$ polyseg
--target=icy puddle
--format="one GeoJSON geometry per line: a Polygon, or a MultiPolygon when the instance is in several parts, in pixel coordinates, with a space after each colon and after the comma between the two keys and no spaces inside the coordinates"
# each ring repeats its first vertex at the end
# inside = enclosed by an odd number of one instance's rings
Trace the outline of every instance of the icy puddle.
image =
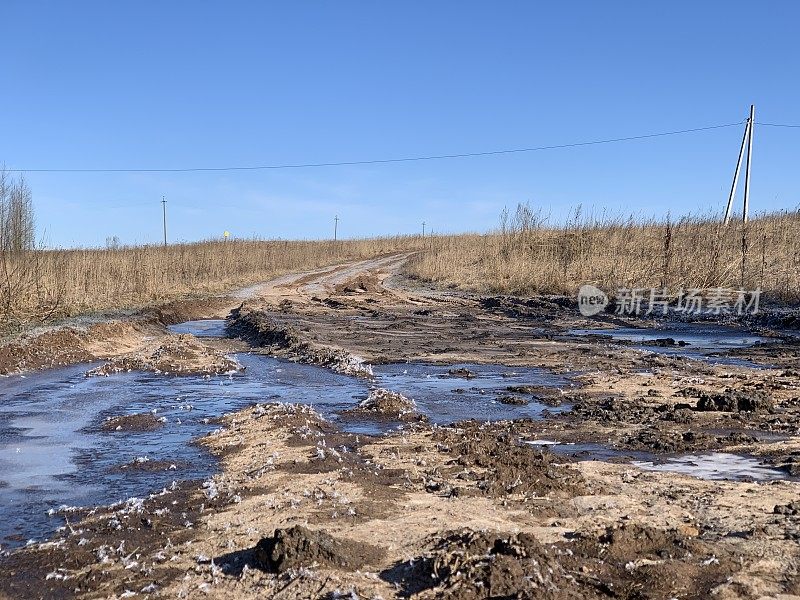
{"type": "Polygon", "coordinates": [[[494,365],[465,364],[447,365],[433,365],[425,363],[395,363],[373,366],[376,386],[399,392],[415,401],[419,411],[428,416],[433,423],[444,424],[470,419],[490,421],[525,418],[539,418],[545,410],[553,412],[562,411],[564,407],[552,407],[533,401],[526,405],[509,405],[499,402],[500,397],[509,395],[507,388],[525,385],[552,388],[568,388],[571,384],[567,378],[534,368],[513,368],[494,365]],[[471,374],[466,377],[452,374],[451,371],[471,374]]]}
{"type": "Polygon", "coordinates": [[[643,461],[633,461],[632,464],[644,470],[673,472],[685,474],[704,479],[721,480],[747,480],[764,481],[780,479],[788,479],[788,474],[784,471],[763,465],[757,458],[721,452],[693,454],[667,458],[663,462],[643,461]]]}
{"type": "Polygon", "coordinates": [[[189,321],[169,326],[168,328],[172,333],[181,334],[191,334],[197,337],[226,337],[226,320],[201,320],[189,321]]]}
{"type": "Polygon", "coordinates": [[[734,357],[712,355],[734,349],[750,347],[758,343],[779,343],[777,340],[756,335],[739,328],[713,324],[694,324],[674,323],[662,328],[573,329],[569,331],[569,335],[582,337],[591,336],[606,336],[614,340],[632,342],[635,348],[663,354],[681,356],[713,363],[763,368],[764,366],[734,357]]]}
{"type": "Polygon", "coordinates": [[[628,463],[647,471],[673,472],[711,480],[758,481],[785,480],[793,479],[785,471],[765,465],[756,457],[720,452],[707,452],[668,456],[659,456],[647,452],[618,450],[601,444],[585,443],[564,443],[546,440],[526,440],[526,444],[548,448],[554,452],[572,457],[577,460],[596,460],[608,462],[621,462],[628,463]]]}
{"type": "MultiPolygon", "coordinates": [[[[0,547],[6,548],[45,538],[64,522],[61,517],[48,515],[48,510],[64,506],[84,506],[106,504],[160,490],[174,480],[205,479],[218,470],[215,458],[191,441],[217,428],[214,418],[256,403],[286,402],[308,404],[349,432],[378,434],[401,426],[391,421],[345,418],[339,414],[367,397],[371,387],[389,388],[412,398],[431,421],[442,424],[469,418],[493,420],[539,416],[546,407],[535,402],[522,406],[509,406],[496,401],[509,385],[568,386],[567,379],[534,369],[512,369],[504,366],[464,365],[393,364],[376,366],[374,382],[338,374],[325,369],[252,354],[235,355],[244,370],[228,376],[168,376],[142,372],[121,373],[107,377],[85,377],[84,373],[94,365],[84,364],[22,376],[0,378],[0,547]],[[147,431],[104,429],[102,424],[110,417],[151,413],[157,428],[147,431]],[[451,375],[448,370],[465,367],[474,376],[467,379],[451,375]]],[[[224,321],[199,321],[172,326],[174,332],[216,337],[224,334],[224,321]]]]}

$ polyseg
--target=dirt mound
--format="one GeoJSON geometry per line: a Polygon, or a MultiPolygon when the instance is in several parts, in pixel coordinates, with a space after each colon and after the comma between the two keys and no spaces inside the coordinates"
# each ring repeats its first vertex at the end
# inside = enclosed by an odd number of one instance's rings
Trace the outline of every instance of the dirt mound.
{"type": "Polygon", "coordinates": [[[371,367],[355,356],[341,349],[315,345],[303,339],[299,332],[292,328],[283,326],[263,311],[251,308],[244,304],[231,312],[229,327],[230,332],[256,346],[268,348],[272,354],[303,363],[325,367],[339,373],[361,377],[372,377],[371,367]]]}
{"type": "Polygon", "coordinates": [[[368,415],[372,417],[384,418],[405,421],[427,421],[427,417],[419,413],[414,401],[399,393],[381,388],[370,390],[368,397],[360,403],[357,407],[343,411],[343,414],[358,416],[368,415]]]}
{"type": "Polygon", "coordinates": [[[342,284],[335,286],[335,290],[337,294],[344,294],[348,295],[357,294],[363,294],[368,292],[377,293],[382,291],[379,279],[374,275],[361,275],[342,284]]]}
{"type": "Polygon", "coordinates": [[[692,551],[692,542],[690,538],[675,530],[660,529],[635,523],[623,523],[619,525],[608,527],[598,538],[588,537],[588,547],[578,544],[579,549],[591,556],[602,555],[619,560],[628,558],[634,555],[640,558],[658,559],[687,557],[692,551]]]}
{"type": "Polygon", "coordinates": [[[641,342],[641,345],[647,346],[662,347],[674,347],[676,346],[683,347],[688,345],[687,341],[681,340],[676,341],[674,338],[669,337],[665,338],[659,338],[652,340],[646,340],[641,342]]]}
{"type": "Polygon", "coordinates": [[[677,529],[663,529],[624,521],[601,532],[576,534],[574,542],[563,547],[572,550],[564,560],[565,567],[578,574],[581,582],[618,598],[662,598],[685,597],[702,598],[709,597],[711,590],[728,579],[742,567],[739,557],[728,554],[724,548],[717,545],[713,547],[697,538],[699,531],[691,525],[684,525],[677,529]]]}
{"type": "Polygon", "coordinates": [[[751,391],[734,390],[729,388],[719,394],[701,394],[697,403],[697,410],[702,411],[747,412],[753,412],[758,413],[769,412],[774,408],[775,404],[774,400],[768,395],[762,391],[757,390],[751,391]]]}
{"type": "Polygon", "coordinates": [[[162,419],[158,418],[152,413],[137,413],[139,414],[126,415],[108,418],[102,423],[101,430],[109,432],[113,431],[132,432],[144,432],[157,430],[163,426],[164,422],[162,419]]]}
{"type": "Polygon", "coordinates": [[[16,341],[0,346],[0,376],[17,372],[40,369],[96,360],[95,356],[85,348],[85,339],[80,332],[70,329],[59,329],[32,336],[22,336],[16,341]]]}
{"type": "Polygon", "coordinates": [[[563,396],[562,391],[556,388],[532,385],[515,385],[506,387],[506,391],[515,394],[527,396],[531,396],[532,401],[551,406],[560,406],[563,401],[563,396]]]}
{"type": "Polygon", "coordinates": [[[520,396],[516,395],[503,395],[496,400],[502,404],[511,405],[517,405],[517,406],[529,404],[529,400],[520,396]]]}
{"type": "Polygon", "coordinates": [[[793,501],[785,505],[776,505],[773,510],[774,514],[791,515],[800,515],[800,500],[796,501],[793,501]]]}
{"type": "Polygon", "coordinates": [[[118,357],[103,365],[86,373],[90,376],[99,375],[107,375],[135,370],[140,371],[152,371],[158,373],[187,375],[227,373],[241,368],[237,362],[221,353],[206,346],[193,336],[184,334],[168,337],[165,342],[153,350],[147,350],[118,357]]]}
{"type": "Polygon", "coordinates": [[[452,377],[462,378],[467,379],[471,379],[476,377],[475,373],[466,368],[455,368],[448,370],[448,375],[452,377]]]}
{"type": "MultiPolygon", "coordinates": [[[[113,473],[138,472],[142,472],[153,473],[169,471],[177,471],[179,467],[178,463],[165,460],[150,460],[147,456],[143,456],[126,463],[114,466],[109,471],[113,473]]],[[[185,466],[183,463],[181,466],[185,466]]]]}
{"type": "Polygon", "coordinates": [[[164,325],[172,325],[186,321],[210,318],[215,318],[219,312],[231,303],[230,299],[222,298],[192,299],[185,299],[172,301],[162,305],[143,309],[140,314],[144,317],[155,320],[164,325]]]}
{"type": "Polygon", "coordinates": [[[710,448],[719,445],[718,440],[713,436],[704,432],[691,430],[681,431],[656,427],[645,427],[634,434],[623,437],[621,445],[628,449],[643,450],[658,453],[670,453],[692,451],[701,448],[710,448]]]}
{"type": "Polygon", "coordinates": [[[255,558],[257,563],[268,572],[283,572],[289,569],[307,567],[318,565],[343,569],[352,571],[381,561],[384,555],[383,550],[369,544],[335,538],[323,531],[314,531],[302,526],[298,525],[287,529],[277,529],[272,537],[261,539],[255,547],[255,558]]]}
{"type": "Polygon", "coordinates": [[[514,432],[512,424],[490,424],[462,423],[460,428],[441,428],[434,433],[440,451],[452,455],[453,470],[463,471],[458,480],[467,484],[467,488],[452,488],[451,495],[476,493],[496,497],[511,495],[572,497],[585,494],[587,490],[582,476],[567,464],[568,460],[543,449],[519,442],[519,435],[514,432]]]}
{"type": "Polygon", "coordinates": [[[396,584],[403,595],[409,596],[423,592],[423,596],[449,599],[520,598],[566,599],[708,597],[712,590],[742,566],[718,549],[714,553],[691,534],[630,524],[622,524],[594,534],[578,534],[575,540],[545,546],[525,532],[515,535],[467,530],[441,534],[431,541],[429,551],[409,561],[400,563],[381,573],[382,578],[396,584]]]}
{"type": "Polygon", "coordinates": [[[554,599],[584,597],[575,580],[561,565],[559,559],[560,551],[554,547],[547,549],[529,534],[510,535],[494,532],[480,532],[467,529],[462,531],[445,533],[433,541],[431,550],[423,555],[397,565],[381,573],[381,577],[398,585],[403,595],[411,595],[433,588],[435,597],[449,599],[516,598],[537,598],[554,599]]]}

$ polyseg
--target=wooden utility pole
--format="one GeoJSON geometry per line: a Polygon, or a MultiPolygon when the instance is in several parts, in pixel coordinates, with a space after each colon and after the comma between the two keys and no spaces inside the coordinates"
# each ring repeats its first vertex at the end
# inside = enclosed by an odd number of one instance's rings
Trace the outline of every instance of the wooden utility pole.
{"type": "Polygon", "coordinates": [[[752,104],[750,108],[750,113],[746,123],[739,154],[725,213],[724,224],[727,225],[730,221],[734,199],[736,191],[743,158],[745,155],[745,147],[747,150],[746,159],[745,182],[743,213],[743,222],[747,222],[748,218],[749,204],[750,175],[751,171],[752,147],[753,130],[755,109],[752,104]]]}
{"type": "Polygon", "coordinates": [[[167,228],[166,205],[166,201],[164,196],[162,196],[162,202],[161,200],[163,211],[163,226],[164,246],[167,247],[167,228]]]}
{"type": "Polygon", "coordinates": [[[425,234],[425,221],[423,221],[422,224],[422,235],[424,238],[425,234]]]}
{"type": "Polygon", "coordinates": [[[748,221],[750,187],[751,164],[753,143],[755,110],[753,105],[750,106],[750,115],[748,121],[750,126],[748,139],[745,178],[745,183],[743,207],[743,224],[748,221]]]}

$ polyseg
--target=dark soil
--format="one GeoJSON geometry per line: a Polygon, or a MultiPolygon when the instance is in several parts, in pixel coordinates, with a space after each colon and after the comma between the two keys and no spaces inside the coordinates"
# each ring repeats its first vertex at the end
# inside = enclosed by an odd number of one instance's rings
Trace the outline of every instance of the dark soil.
{"type": "MultiPolygon", "coordinates": [[[[513,423],[482,424],[467,422],[456,428],[443,428],[436,431],[433,438],[439,442],[438,451],[451,455],[453,471],[465,471],[458,481],[462,484],[449,490],[453,496],[476,494],[497,497],[509,495],[534,496],[555,496],[574,497],[588,492],[581,476],[567,465],[565,459],[542,449],[518,442],[519,436],[516,432],[513,423]]],[[[428,483],[429,489],[437,478],[433,477],[428,483]]]]}
{"type": "Polygon", "coordinates": [[[498,398],[498,402],[508,405],[525,405],[529,404],[529,400],[520,396],[514,395],[505,395],[498,398]]]}
{"type": "Polygon", "coordinates": [[[697,403],[697,409],[701,411],[749,412],[770,412],[775,406],[774,400],[767,394],[761,391],[747,391],[735,390],[728,388],[724,392],[717,394],[702,394],[697,403]]]}
{"type": "Polygon", "coordinates": [[[136,414],[112,417],[103,422],[101,429],[107,432],[113,432],[117,431],[124,432],[147,432],[156,430],[163,427],[163,422],[152,413],[140,413],[136,414]]]}
{"type": "Polygon", "coordinates": [[[413,401],[399,393],[379,388],[370,391],[369,396],[354,408],[342,411],[342,415],[359,416],[368,416],[374,418],[382,418],[394,420],[424,422],[428,420],[426,416],[418,412],[416,405],[413,401]]]}
{"type": "Polygon", "coordinates": [[[279,573],[291,569],[320,566],[336,567],[351,571],[361,569],[367,565],[380,563],[385,554],[384,550],[365,543],[335,538],[323,531],[314,531],[302,526],[298,525],[287,529],[277,529],[272,537],[261,539],[255,547],[255,560],[265,570],[279,573]]]}

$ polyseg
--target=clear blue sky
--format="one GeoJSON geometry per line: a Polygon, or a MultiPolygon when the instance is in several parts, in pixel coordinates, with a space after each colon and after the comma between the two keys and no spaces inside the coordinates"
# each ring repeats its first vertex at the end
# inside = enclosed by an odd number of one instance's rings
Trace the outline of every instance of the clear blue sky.
{"type": "MultiPolygon", "coordinates": [[[[743,121],[751,101],[757,105],[757,122],[800,124],[797,29],[800,4],[794,1],[552,2],[426,1],[380,2],[49,2],[5,0],[2,10],[3,91],[0,95],[0,160],[9,168],[170,168],[340,161],[479,151],[567,143],[743,121]]],[[[645,215],[723,210],[742,131],[737,127],[668,138],[524,154],[411,163],[271,171],[208,173],[28,173],[41,228],[52,246],[95,245],[116,234],[125,243],[157,242],[161,237],[161,195],[167,196],[171,240],[192,240],[222,235],[305,238],[330,236],[335,213],[344,237],[418,231],[424,219],[434,231],[484,230],[496,226],[501,207],[526,200],[561,219],[571,206],[645,215]]],[[[756,128],[752,205],[755,210],[793,208],[799,203],[797,163],[800,129],[756,128]]]]}

